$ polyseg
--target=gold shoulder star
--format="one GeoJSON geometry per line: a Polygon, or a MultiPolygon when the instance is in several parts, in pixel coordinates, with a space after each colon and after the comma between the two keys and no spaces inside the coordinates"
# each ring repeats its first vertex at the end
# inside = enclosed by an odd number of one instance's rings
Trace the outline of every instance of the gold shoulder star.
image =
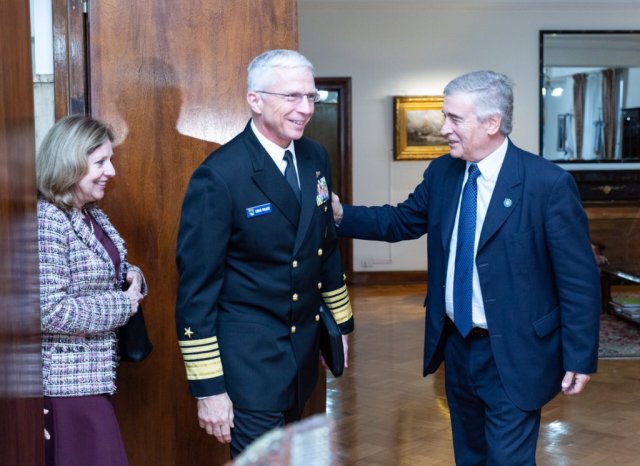
{"type": "Polygon", "coordinates": [[[184,335],[188,337],[189,338],[191,338],[194,333],[191,329],[190,327],[186,327],[184,331],[184,335]]]}

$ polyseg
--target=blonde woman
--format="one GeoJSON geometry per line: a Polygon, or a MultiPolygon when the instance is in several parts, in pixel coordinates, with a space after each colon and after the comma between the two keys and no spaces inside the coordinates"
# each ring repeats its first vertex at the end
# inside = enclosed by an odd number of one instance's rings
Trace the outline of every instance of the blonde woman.
{"type": "Polygon", "coordinates": [[[124,242],[105,214],[94,204],[104,197],[107,184],[115,175],[112,144],[113,134],[106,125],[92,118],[81,116],[69,116],[58,121],[46,135],[36,158],[38,196],[38,226],[40,273],[40,295],[43,355],[43,378],[45,406],[49,411],[44,420],[52,439],[46,441],[46,457],[48,465],[124,465],[128,464],[113,405],[117,360],[117,331],[136,312],[140,301],[146,293],[146,284],[140,269],[128,263],[124,242]],[[125,279],[130,285],[126,292],[121,289],[125,279]]]}

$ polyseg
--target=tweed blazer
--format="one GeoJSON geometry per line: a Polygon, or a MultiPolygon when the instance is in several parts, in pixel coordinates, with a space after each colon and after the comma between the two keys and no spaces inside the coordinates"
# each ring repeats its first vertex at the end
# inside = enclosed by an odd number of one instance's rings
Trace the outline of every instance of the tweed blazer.
{"type": "MultiPolygon", "coordinates": [[[[38,200],[38,232],[40,279],[40,296],[43,357],[43,375],[44,395],[53,397],[60,396],[81,396],[116,392],[115,378],[118,362],[116,329],[128,321],[131,311],[130,300],[119,287],[128,270],[140,272],[139,268],[127,263],[124,242],[103,211],[93,206],[87,209],[115,245],[121,258],[120,270],[116,271],[110,256],[84,221],[82,215],[74,210],[66,212],[46,201],[38,200]]],[[[143,294],[147,293],[143,278],[143,294]]]]}

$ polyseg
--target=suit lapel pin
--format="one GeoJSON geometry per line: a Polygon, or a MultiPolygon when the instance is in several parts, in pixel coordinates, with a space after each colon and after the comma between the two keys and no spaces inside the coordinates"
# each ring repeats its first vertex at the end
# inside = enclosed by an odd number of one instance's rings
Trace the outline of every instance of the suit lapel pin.
{"type": "Polygon", "coordinates": [[[509,198],[505,198],[503,202],[504,207],[508,208],[512,206],[512,200],[509,198]]]}

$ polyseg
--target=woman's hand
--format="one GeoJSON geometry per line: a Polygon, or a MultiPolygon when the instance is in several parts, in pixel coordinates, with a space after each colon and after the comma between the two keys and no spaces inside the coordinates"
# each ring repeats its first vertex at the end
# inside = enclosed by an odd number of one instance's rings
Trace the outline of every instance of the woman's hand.
{"type": "Polygon", "coordinates": [[[141,291],[142,287],[142,279],[141,275],[137,272],[133,271],[129,271],[127,274],[126,279],[129,284],[129,288],[124,292],[130,300],[131,304],[131,317],[138,311],[139,303],[144,297],[141,291]]]}
{"type": "Polygon", "coordinates": [[[129,289],[134,289],[141,294],[142,290],[142,278],[139,272],[133,271],[127,271],[126,279],[129,284],[129,289]]]}

